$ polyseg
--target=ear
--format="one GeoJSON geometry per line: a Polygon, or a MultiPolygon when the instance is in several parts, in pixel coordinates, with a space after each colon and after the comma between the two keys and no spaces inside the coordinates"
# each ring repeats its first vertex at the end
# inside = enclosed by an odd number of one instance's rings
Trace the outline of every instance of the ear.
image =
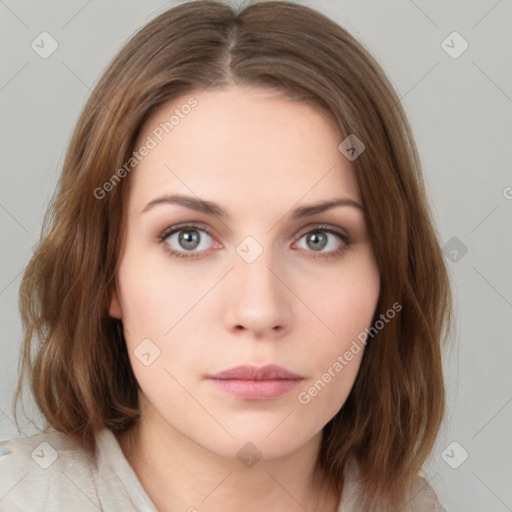
{"type": "Polygon", "coordinates": [[[118,297],[117,288],[115,284],[110,291],[110,298],[109,315],[114,318],[122,320],[122,312],[118,297]]]}

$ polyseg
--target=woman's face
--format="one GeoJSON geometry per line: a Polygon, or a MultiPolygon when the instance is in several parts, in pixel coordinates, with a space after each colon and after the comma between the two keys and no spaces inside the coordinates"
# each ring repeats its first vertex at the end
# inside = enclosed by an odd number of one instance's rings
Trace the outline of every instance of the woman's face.
{"type": "Polygon", "coordinates": [[[316,436],[343,405],[358,373],[364,346],[356,337],[370,326],[379,295],[380,278],[365,225],[356,178],[350,164],[338,148],[343,139],[333,119],[311,107],[272,96],[268,90],[232,87],[185,96],[160,108],[147,122],[135,147],[141,162],[132,170],[125,243],[109,314],[122,320],[131,363],[148,408],[142,418],[150,427],[177,432],[216,454],[232,458],[250,441],[267,460],[289,454],[316,436]],[[255,381],[245,376],[238,379],[214,379],[208,377],[240,365],[263,366],[280,365],[302,379],[255,381]],[[325,209],[314,206],[340,199],[346,203],[325,209]]]}

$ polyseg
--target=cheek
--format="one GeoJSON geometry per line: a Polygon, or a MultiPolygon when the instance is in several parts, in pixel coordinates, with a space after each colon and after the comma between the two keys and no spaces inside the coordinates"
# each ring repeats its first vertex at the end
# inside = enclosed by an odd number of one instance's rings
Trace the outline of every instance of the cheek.
{"type": "Polygon", "coordinates": [[[314,377],[305,384],[297,398],[298,403],[313,411],[317,408],[329,417],[333,416],[343,405],[352,387],[360,367],[365,347],[364,334],[371,325],[380,293],[380,275],[369,252],[367,258],[361,258],[354,265],[346,267],[335,280],[329,279],[322,281],[324,285],[322,294],[316,287],[317,292],[308,296],[309,303],[314,305],[319,317],[324,325],[319,327],[326,335],[318,337],[317,328],[311,333],[315,340],[314,347],[310,346],[310,362],[315,368],[314,377]]]}
{"type": "Polygon", "coordinates": [[[123,313],[123,324],[125,329],[130,335],[132,345],[138,338],[151,338],[163,340],[191,306],[198,300],[198,283],[192,282],[185,274],[175,270],[171,274],[168,266],[160,264],[149,264],[141,258],[137,258],[137,254],[133,254],[125,259],[119,269],[119,285],[121,306],[123,313]]]}
{"type": "Polygon", "coordinates": [[[347,300],[340,300],[339,295],[333,302],[336,306],[329,309],[329,304],[323,309],[325,321],[335,333],[320,337],[316,334],[314,346],[309,346],[309,365],[314,369],[310,378],[298,392],[297,401],[305,414],[318,417],[325,424],[338,412],[345,402],[353,386],[359,370],[366,344],[361,341],[361,334],[370,327],[378,297],[378,288],[369,288],[361,290],[357,297],[352,295],[343,297],[347,300]]]}
{"type": "Polygon", "coordinates": [[[324,367],[323,371],[301,388],[298,393],[296,399],[300,411],[306,416],[317,418],[321,428],[339,411],[345,402],[351,390],[359,369],[363,351],[362,349],[358,354],[353,354],[350,361],[344,359],[344,355],[333,357],[329,364],[324,367]]]}
{"type": "Polygon", "coordinates": [[[132,368],[139,383],[146,394],[154,394],[157,400],[163,385],[179,393],[179,387],[172,378],[169,372],[181,382],[186,380],[195,361],[205,356],[198,352],[203,338],[207,340],[209,327],[205,310],[209,301],[199,300],[208,290],[199,278],[193,279],[184,272],[173,270],[172,275],[166,265],[144,265],[133,253],[123,261],[119,271],[119,286],[121,307],[123,312],[123,328],[132,368]]]}
{"type": "Polygon", "coordinates": [[[332,272],[318,278],[314,286],[310,283],[302,286],[305,298],[324,325],[323,329],[326,335],[324,339],[327,354],[330,348],[337,351],[345,349],[357,335],[371,324],[376,308],[380,293],[380,276],[372,254],[367,251],[350,260],[337,272],[335,279],[332,272]]]}
{"type": "Polygon", "coordinates": [[[127,341],[131,344],[142,338],[160,339],[172,325],[172,312],[175,307],[174,300],[176,300],[171,293],[164,294],[163,283],[156,283],[146,280],[137,275],[137,279],[123,281],[122,296],[123,324],[127,337],[127,341]]]}

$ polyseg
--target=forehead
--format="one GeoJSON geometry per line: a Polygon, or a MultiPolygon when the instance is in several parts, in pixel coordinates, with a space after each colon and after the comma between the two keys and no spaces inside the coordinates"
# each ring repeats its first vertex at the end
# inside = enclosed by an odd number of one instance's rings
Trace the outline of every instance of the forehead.
{"type": "Polygon", "coordinates": [[[349,161],[337,149],[343,137],[333,117],[326,112],[304,103],[290,101],[270,91],[252,88],[231,87],[224,89],[210,90],[188,94],[162,105],[147,121],[135,145],[135,151],[145,144],[152,147],[133,170],[130,202],[140,210],[150,200],[163,193],[176,193],[193,194],[225,204],[236,204],[240,207],[261,209],[263,205],[281,204],[290,207],[304,198],[304,202],[333,195],[344,196],[359,200],[358,185],[349,161]]]}

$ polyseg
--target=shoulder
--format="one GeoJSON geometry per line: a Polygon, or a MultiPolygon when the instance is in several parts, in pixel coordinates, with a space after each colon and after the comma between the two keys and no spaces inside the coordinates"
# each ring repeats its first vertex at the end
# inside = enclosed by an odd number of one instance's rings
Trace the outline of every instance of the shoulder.
{"type": "Polygon", "coordinates": [[[427,511],[446,512],[446,509],[440,504],[437,496],[434,490],[425,477],[418,475],[413,482],[409,490],[406,502],[404,505],[403,512],[420,512],[427,511]]]}
{"type": "MultiPolygon", "coordinates": [[[[445,508],[440,504],[437,495],[425,476],[419,474],[414,479],[408,490],[403,506],[400,508],[400,512],[447,512],[445,508]]],[[[357,501],[362,492],[360,481],[357,477],[357,464],[348,465],[346,473],[346,479],[342,501],[337,512],[356,512],[357,508],[357,501]]]]}
{"type": "Polygon", "coordinates": [[[46,431],[26,437],[0,441],[0,510],[26,510],[29,505],[32,511],[64,509],[72,504],[82,510],[91,510],[99,504],[95,491],[93,473],[94,459],[74,438],[58,431],[46,431]]]}

